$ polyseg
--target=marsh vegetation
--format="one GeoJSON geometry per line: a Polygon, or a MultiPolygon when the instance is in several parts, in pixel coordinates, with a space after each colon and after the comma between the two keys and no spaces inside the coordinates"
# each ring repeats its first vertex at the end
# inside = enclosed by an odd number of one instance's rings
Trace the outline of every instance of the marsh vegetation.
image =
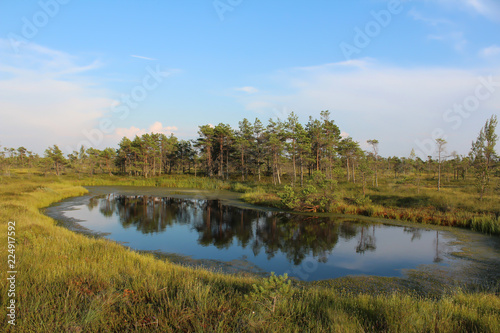
{"type": "MultiPolygon", "coordinates": [[[[446,332],[467,331],[496,332],[500,326],[500,302],[497,266],[500,206],[498,157],[494,154],[495,137],[490,134],[497,120],[492,118],[481,131],[469,155],[423,160],[413,155],[407,158],[380,157],[376,149],[378,142],[371,140],[372,152],[363,152],[352,139],[338,137],[336,127],[323,112],[321,121],[312,119],[305,127],[294,122],[293,116],[286,123],[272,122],[266,127],[243,121],[236,132],[225,126],[200,127],[200,137],[195,144],[151,134],[122,142],[117,150],[86,148],[65,157],[56,145],[48,149],[44,158],[23,149],[5,149],[0,157],[0,228],[6,235],[9,221],[16,221],[16,240],[19,276],[17,281],[18,326],[41,332],[126,331],[348,331],[411,332],[434,331],[446,332]],[[464,247],[461,256],[471,263],[481,254],[476,266],[464,267],[474,272],[466,282],[445,284],[449,277],[423,271],[409,271],[406,278],[363,276],[351,276],[325,281],[303,282],[283,276],[259,277],[250,273],[230,274],[177,264],[154,253],[138,252],[104,238],[84,235],[59,226],[39,210],[63,199],[87,194],[85,187],[97,185],[153,186],[160,189],[175,188],[230,190],[241,196],[238,206],[249,208],[251,204],[276,208],[288,214],[292,211],[315,214],[334,213],[369,216],[414,228],[433,225],[459,227],[483,233],[487,250],[464,247]]],[[[329,229],[313,222],[298,222],[277,221],[275,231],[287,234],[287,228],[299,227],[303,234],[318,240],[317,233],[340,237],[342,227],[329,229]]],[[[275,248],[286,252],[283,244],[273,242],[272,234],[264,227],[266,252],[275,248]]],[[[201,239],[214,244],[224,240],[206,236],[207,227],[198,231],[201,239]]],[[[4,268],[2,272],[1,294],[5,296],[7,287],[4,268]]],[[[7,298],[1,297],[1,313],[5,318],[7,298]]],[[[365,239],[361,247],[369,252],[369,238],[365,239]]],[[[6,254],[7,244],[1,242],[1,250],[6,254]]],[[[142,224],[139,229],[147,231],[149,227],[142,224]]],[[[366,231],[360,223],[358,230],[366,231]]]]}

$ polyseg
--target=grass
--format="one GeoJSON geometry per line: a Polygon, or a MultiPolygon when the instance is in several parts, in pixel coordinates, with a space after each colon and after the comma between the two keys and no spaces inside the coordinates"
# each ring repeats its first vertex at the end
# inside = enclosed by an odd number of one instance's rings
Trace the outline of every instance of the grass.
{"type": "Polygon", "coordinates": [[[249,192],[242,195],[241,199],[249,203],[256,205],[262,205],[274,207],[279,208],[283,208],[281,198],[277,194],[273,193],[269,193],[259,188],[253,191],[249,192]]]}
{"type": "MultiPolygon", "coordinates": [[[[454,291],[432,298],[401,290],[379,294],[349,291],[349,285],[338,283],[335,288],[311,284],[294,284],[286,294],[276,298],[272,311],[263,305],[268,300],[244,297],[256,289],[252,285],[265,286],[265,280],[244,276],[225,275],[198,269],[183,267],[129,250],[111,241],[86,237],[55,225],[54,221],[41,213],[41,208],[64,198],[84,194],[85,189],[61,178],[20,175],[0,178],[0,231],[7,236],[7,221],[16,221],[16,315],[16,327],[9,326],[5,320],[7,303],[6,260],[2,260],[0,300],[4,331],[43,332],[196,332],[204,331],[231,332],[238,331],[261,332],[281,331],[344,332],[498,332],[500,327],[500,297],[494,293],[454,291]]],[[[1,241],[0,250],[6,258],[7,243],[1,241]]]]}
{"type": "Polygon", "coordinates": [[[173,188],[189,188],[196,189],[219,190],[224,190],[231,189],[231,183],[229,182],[213,178],[203,177],[195,177],[188,175],[172,175],[154,177],[146,179],[137,177],[123,176],[117,176],[99,175],[91,177],[85,176],[80,179],[75,181],[73,175],[64,177],[75,184],[86,186],[114,186],[118,185],[137,186],[149,186],[173,188]]]}

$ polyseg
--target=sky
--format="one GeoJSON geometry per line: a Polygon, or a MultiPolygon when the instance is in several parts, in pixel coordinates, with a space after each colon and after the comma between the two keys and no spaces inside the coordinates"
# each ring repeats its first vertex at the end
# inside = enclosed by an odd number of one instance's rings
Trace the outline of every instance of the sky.
{"type": "Polygon", "coordinates": [[[447,153],[467,154],[487,119],[500,112],[500,1],[496,0],[293,0],[191,0],[140,1],[120,0],[42,0],[34,1],[0,0],[0,146],[5,147],[25,147],[41,155],[47,147],[57,144],[67,155],[82,146],[99,148],[116,147],[122,138],[153,132],[172,134],[181,139],[195,139],[200,125],[226,123],[236,129],[243,117],[253,122],[257,117],[266,124],[269,118],[284,120],[293,111],[304,125],[310,117],[319,118],[321,110],[328,110],[344,136],[351,136],[364,149],[369,149],[366,140],[378,139],[380,155],[408,157],[412,149],[423,158],[436,155],[434,139],[445,138],[447,153]]]}

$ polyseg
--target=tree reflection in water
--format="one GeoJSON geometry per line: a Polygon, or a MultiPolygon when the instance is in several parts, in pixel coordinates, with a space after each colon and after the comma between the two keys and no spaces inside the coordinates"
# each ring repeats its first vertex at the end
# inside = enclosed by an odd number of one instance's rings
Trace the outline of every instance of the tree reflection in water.
{"type": "Polygon", "coordinates": [[[370,236],[369,232],[368,227],[363,226],[361,227],[360,238],[356,247],[356,252],[359,253],[364,253],[367,251],[375,251],[376,249],[375,227],[373,224],[372,229],[372,233],[370,236]]]}
{"type": "MultiPolygon", "coordinates": [[[[223,204],[220,200],[181,199],[164,197],[163,198],[143,195],[129,196],[111,194],[91,199],[88,205],[89,209],[99,206],[99,210],[106,218],[116,214],[123,228],[134,228],[144,234],[149,234],[166,232],[168,227],[177,224],[186,225],[198,233],[198,243],[203,246],[214,246],[220,249],[226,249],[233,245],[251,249],[256,256],[263,250],[269,260],[281,251],[293,265],[300,265],[305,258],[312,255],[320,262],[326,262],[340,239],[346,241],[357,238],[356,253],[363,254],[367,251],[376,251],[375,226],[347,219],[341,221],[337,218],[310,216],[277,212],[269,212],[250,209],[243,209],[223,204]]],[[[420,237],[420,229],[406,228],[405,231],[412,234],[412,241],[420,237]]]]}
{"type": "Polygon", "coordinates": [[[422,234],[422,229],[413,227],[404,227],[404,232],[412,234],[411,242],[412,241],[417,240],[421,238],[422,234]]]}

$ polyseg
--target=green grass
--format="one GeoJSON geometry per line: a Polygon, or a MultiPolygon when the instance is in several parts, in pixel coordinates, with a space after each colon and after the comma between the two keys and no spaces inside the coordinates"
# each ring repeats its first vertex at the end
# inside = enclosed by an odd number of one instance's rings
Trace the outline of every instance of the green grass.
{"type": "Polygon", "coordinates": [[[149,186],[173,188],[186,188],[199,189],[218,190],[231,189],[231,183],[229,182],[213,178],[203,177],[196,177],[188,175],[175,175],[159,176],[145,179],[140,177],[99,175],[91,177],[87,176],[75,181],[74,176],[70,175],[62,178],[67,179],[75,184],[86,186],[114,186],[118,185],[137,186],[149,186]]]}
{"type": "MultiPolygon", "coordinates": [[[[6,281],[6,260],[2,260],[0,300],[4,331],[35,332],[119,332],[126,331],[149,332],[199,332],[203,331],[232,332],[236,331],[267,332],[307,331],[316,332],[498,332],[500,327],[500,297],[494,293],[453,291],[436,298],[429,298],[402,290],[380,294],[346,292],[345,285],[339,283],[335,288],[310,284],[296,284],[284,295],[277,297],[274,312],[264,305],[270,300],[263,298],[248,297],[255,289],[252,285],[265,285],[263,280],[251,277],[225,275],[198,269],[183,267],[129,250],[111,241],[86,237],[55,225],[54,221],[41,213],[39,209],[67,197],[84,194],[85,190],[69,181],[51,177],[21,176],[0,178],[0,229],[2,234],[7,235],[7,221],[16,221],[16,249],[17,269],[16,292],[17,316],[15,329],[6,323],[7,288],[6,281]]],[[[0,242],[0,253],[7,253],[7,242],[0,242]]]]}

